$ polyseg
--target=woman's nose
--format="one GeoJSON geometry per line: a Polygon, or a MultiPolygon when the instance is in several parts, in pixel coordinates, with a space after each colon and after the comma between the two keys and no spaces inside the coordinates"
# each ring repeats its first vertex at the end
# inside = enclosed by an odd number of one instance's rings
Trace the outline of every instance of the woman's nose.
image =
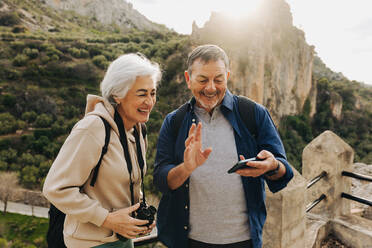
{"type": "Polygon", "coordinates": [[[148,98],[147,96],[144,103],[152,106],[153,104],[154,106],[155,101],[152,96],[149,96],[148,98]]]}

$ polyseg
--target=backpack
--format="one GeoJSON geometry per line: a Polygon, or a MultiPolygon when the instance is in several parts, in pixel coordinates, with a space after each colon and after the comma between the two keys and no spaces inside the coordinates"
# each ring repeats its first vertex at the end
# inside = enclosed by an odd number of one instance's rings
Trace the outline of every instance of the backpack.
{"type": "MultiPolygon", "coordinates": [[[[255,117],[255,102],[244,96],[238,96],[238,110],[241,118],[252,136],[256,139],[257,133],[257,129],[255,117]]],[[[185,103],[176,110],[176,112],[175,116],[172,121],[173,121],[173,131],[174,137],[178,137],[178,132],[180,128],[185,115],[187,111],[187,109],[188,103],[185,103]]]]}
{"type": "MultiPolygon", "coordinates": [[[[50,204],[49,215],[49,226],[47,234],[47,242],[49,248],[66,248],[64,241],[63,232],[65,216],[65,213],[56,208],[53,204],[50,204]]],[[[90,186],[94,187],[98,174],[99,170],[103,157],[107,152],[110,139],[110,131],[111,127],[109,123],[104,118],[100,117],[104,123],[105,129],[105,142],[98,162],[95,168],[94,166],[92,179],[90,183],[90,186]]],[[[142,134],[144,139],[145,139],[147,131],[145,124],[141,124],[142,134]]]]}

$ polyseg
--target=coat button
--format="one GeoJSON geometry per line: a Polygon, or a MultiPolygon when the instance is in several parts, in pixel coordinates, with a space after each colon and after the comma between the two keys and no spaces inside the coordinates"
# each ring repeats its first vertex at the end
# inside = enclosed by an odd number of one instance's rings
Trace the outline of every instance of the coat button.
{"type": "Polygon", "coordinates": [[[186,204],[185,207],[186,211],[188,208],[188,206],[186,204]]]}
{"type": "Polygon", "coordinates": [[[185,187],[188,188],[188,186],[190,185],[186,184],[185,187]]]}
{"type": "Polygon", "coordinates": [[[184,226],[184,229],[187,230],[189,228],[186,226],[184,226]]]}
{"type": "Polygon", "coordinates": [[[193,117],[192,122],[195,123],[195,119],[193,117]]]}

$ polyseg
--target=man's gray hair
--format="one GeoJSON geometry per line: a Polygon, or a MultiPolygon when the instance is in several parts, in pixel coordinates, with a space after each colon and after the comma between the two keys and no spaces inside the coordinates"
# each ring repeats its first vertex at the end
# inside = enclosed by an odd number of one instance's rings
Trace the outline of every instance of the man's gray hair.
{"type": "Polygon", "coordinates": [[[189,74],[191,75],[192,71],[192,64],[193,64],[195,60],[199,59],[203,62],[207,63],[211,60],[216,61],[220,59],[224,62],[226,69],[229,70],[229,60],[227,55],[223,49],[216,45],[208,44],[206,45],[202,45],[197,47],[189,54],[187,62],[187,69],[189,74]]]}
{"type": "Polygon", "coordinates": [[[121,99],[125,97],[130,88],[132,87],[136,80],[140,76],[151,76],[156,85],[160,81],[161,77],[161,72],[158,64],[149,60],[143,55],[139,53],[129,53],[131,54],[122,55],[115,60],[110,64],[102,81],[100,85],[101,93],[103,97],[115,106],[116,102],[114,101],[114,97],[121,99]]]}

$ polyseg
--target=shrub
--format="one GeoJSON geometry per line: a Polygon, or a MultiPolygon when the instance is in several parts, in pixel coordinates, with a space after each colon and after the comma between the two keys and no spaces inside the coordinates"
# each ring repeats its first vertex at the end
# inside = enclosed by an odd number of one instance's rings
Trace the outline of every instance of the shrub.
{"type": "Polygon", "coordinates": [[[128,43],[130,40],[128,36],[124,36],[118,39],[120,40],[117,41],[124,43],[128,43]]]}
{"type": "Polygon", "coordinates": [[[85,62],[83,63],[77,64],[70,68],[69,69],[70,76],[77,79],[86,81],[95,82],[97,76],[96,69],[90,62],[85,62]]]}
{"type": "Polygon", "coordinates": [[[101,45],[93,45],[88,47],[88,51],[90,55],[90,57],[92,57],[102,54],[102,50],[105,48],[101,45]]]}
{"type": "MultiPolygon", "coordinates": [[[[33,166],[25,166],[21,171],[21,182],[26,188],[30,188],[36,184],[38,180],[39,169],[37,167],[33,166]]],[[[25,246],[21,246],[19,247],[23,247],[25,246]]]]}
{"type": "Polygon", "coordinates": [[[10,47],[14,50],[18,52],[22,52],[24,48],[28,47],[27,46],[24,42],[20,41],[15,41],[10,43],[10,47]]]}
{"type": "Polygon", "coordinates": [[[80,49],[80,58],[89,58],[90,55],[88,51],[84,49],[80,49]]]}
{"type": "Polygon", "coordinates": [[[98,68],[102,69],[106,69],[107,65],[108,67],[108,62],[105,56],[103,55],[98,55],[94,57],[92,61],[98,68]]]}
{"type": "Polygon", "coordinates": [[[30,59],[34,59],[38,57],[39,53],[39,51],[37,49],[33,48],[34,49],[29,48],[25,48],[23,51],[23,53],[29,57],[30,59]]]}
{"type": "Polygon", "coordinates": [[[23,77],[26,78],[36,78],[38,81],[41,77],[39,76],[43,73],[40,72],[42,71],[40,67],[34,62],[30,63],[29,63],[23,73],[23,77]]]}
{"type": "Polygon", "coordinates": [[[18,54],[13,60],[12,64],[15,66],[22,66],[26,65],[26,64],[29,59],[29,57],[23,54],[18,54]]]}
{"type": "Polygon", "coordinates": [[[16,96],[8,94],[3,94],[5,95],[0,95],[0,100],[1,104],[8,108],[12,107],[16,104],[17,98],[16,100],[16,96]]]}
{"type": "Polygon", "coordinates": [[[78,58],[80,57],[80,50],[76,48],[69,48],[68,51],[73,57],[78,58]]]}
{"type": "Polygon", "coordinates": [[[12,26],[17,25],[21,23],[21,19],[17,13],[18,12],[0,12],[0,25],[3,26],[12,26]]]}
{"type": "Polygon", "coordinates": [[[50,58],[50,61],[58,61],[59,60],[59,56],[57,54],[53,54],[50,58]]]}
{"type": "Polygon", "coordinates": [[[17,120],[17,128],[20,129],[26,129],[27,126],[25,122],[21,120],[17,120]]]}
{"type": "Polygon", "coordinates": [[[15,132],[13,131],[17,130],[17,123],[15,117],[13,116],[9,113],[0,113],[0,134],[5,134],[15,132]]]}
{"type": "Polygon", "coordinates": [[[42,64],[46,64],[51,60],[49,56],[45,55],[43,56],[42,56],[40,60],[42,64]]]}
{"type": "Polygon", "coordinates": [[[63,53],[57,49],[52,45],[48,45],[45,51],[47,55],[51,57],[55,55],[59,56],[57,57],[63,56],[63,53]]]}
{"type": "Polygon", "coordinates": [[[16,26],[12,28],[12,32],[15,33],[24,33],[27,29],[25,27],[21,26],[16,26]]]}
{"type": "Polygon", "coordinates": [[[53,120],[52,117],[46,114],[43,114],[39,115],[36,119],[35,123],[37,127],[49,127],[52,123],[53,120]]]}
{"type": "Polygon", "coordinates": [[[137,52],[141,50],[139,45],[136,43],[131,42],[127,43],[127,44],[124,50],[125,53],[130,53],[137,52]]]}
{"type": "Polygon", "coordinates": [[[73,57],[78,58],[87,58],[89,57],[89,53],[88,51],[84,49],[70,48],[69,47],[68,51],[73,57]]]}

